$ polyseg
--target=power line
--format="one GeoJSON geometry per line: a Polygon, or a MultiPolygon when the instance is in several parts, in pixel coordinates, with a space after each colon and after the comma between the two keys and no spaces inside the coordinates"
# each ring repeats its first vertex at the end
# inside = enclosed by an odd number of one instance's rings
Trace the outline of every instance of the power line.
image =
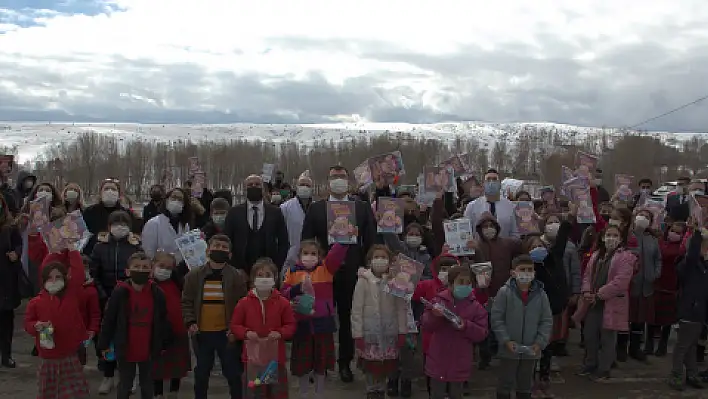
{"type": "Polygon", "coordinates": [[[708,99],[708,95],[707,95],[690,102],[682,105],[676,108],[657,116],[650,118],[639,123],[629,127],[630,130],[633,130],[638,127],[647,123],[664,117],[683,109],[699,103],[707,99],[708,99]]]}

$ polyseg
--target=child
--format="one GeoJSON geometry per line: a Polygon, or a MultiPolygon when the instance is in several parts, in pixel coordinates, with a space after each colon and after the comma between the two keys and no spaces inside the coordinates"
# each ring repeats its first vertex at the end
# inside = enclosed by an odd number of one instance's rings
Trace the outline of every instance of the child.
{"type": "Polygon", "coordinates": [[[425,372],[431,381],[431,399],[462,399],[464,384],[469,378],[473,362],[473,344],[483,341],[487,334],[487,312],[474,296],[472,284],[473,275],[469,267],[457,266],[451,268],[447,277],[449,288],[439,292],[433,300],[433,303],[440,303],[460,317],[463,325],[458,327],[444,318],[443,313],[435,309],[426,309],[422,321],[423,328],[432,335],[425,366],[425,372]]]}
{"type": "Polygon", "coordinates": [[[497,399],[510,399],[512,390],[516,390],[516,399],[530,399],[533,384],[536,361],[540,359],[541,352],[549,342],[553,321],[550,303],[541,283],[535,280],[534,261],[528,255],[521,255],[512,260],[513,274],[507,282],[498,292],[492,306],[491,317],[492,328],[500,344],[499,355],[501,359],[497,391],[497,399]]]}
{"type": "Polygon", "coordinates": [[[406,316],[407,304],[405,300],[382,292],[393,255],[384,245],[373,245],[369,251],[366,258],[369,269],[360,268],[358,272],[359,277],[355,287],[352,304],[351,316],[352,332],[359,361],[359,367],[365,372],[367,387],[367,398],[385,398],[385,389],[386,377],[397,369],[398,349],[404,345],[408,329],[406,316]]]}
{"type": "Polygon", "coordinates": [[[191,370],[191,357],[188,333],[183,321],[181,301],[183,281],[175,269],[175,258],[171,255],[164,252],[157,252],[155,257],[152,261],[153,267],[153,276],[157,286],[161,289],[165,296],[167,311],[167,318],[170,324],[174,338],[173,344],[156,359],[153,364],[152,376],[154,384],[154,393],[157,398],[162,398],[164,393],[164,380],[170,380],[168,398],[177,398],[182,378],[186,377],[187,372],[191,370]]]}
{"type": "Polygon", "coordinates": [[[159,356],[161,352],[167,348],[172,336],[171,328],[167,318],[166,298],[161,289],[149,280],[152,264],[143,251],[132,255],[128,260],[127,277],[126,282],[119,282],[109,300],[103,320],[98,346],[102,353],[107,353],[112,342],[119,370],[118,399],[126,399],[130,396],[137,368],[142,399],[153,399],[153,382],[151,376],[152,360],[159,356]]]}
{"type": "MultiPolygon", "coordinates": [[[[230,328],[232,340],[247,340],[246,345],[247,349],[250,345],[258,345],[258,341],[269,340],[278,342],[278,381],[274,384],[260,386],[253,388],[248,388],[249,397],[261,399],[288,399],[288,387],[286,365],[285,341],[291,339],[295,332],[297,325],[293,311],[289,302],[274,288],[278,270],[274,263],[268,258],[261,258],[253,266],[251,272],[251,280],[253,287],[249,294],[238,302],[231,319],[230,328]]],[[[254,376],[253,371],[248,372],[248,356],[252,355],[246,349],[242,356],[243,360],[247,365],[247,374],[250,381],[254,376]]]]}
{"type": "Polygon", "coordinates": [[[89,266],[90,262],[88,256],[82,255],[85,274],[85,282],[81,294],[81,311],[84,321],[84,325],[87,329],[89,338],[84,344],[79,347],[78,355],[82,365],[86,365],[87,361],[87,343],[97,337],[101,321],[101,313],[98,292],[90,273],[89,266]]]}
{"type": "Polygon", "coordinates": [[[200,229],[204,234],[205,240],[208,242],[210,238],[217,234],[222,234],[224,230],[225,222],[227,214],[231,206],[229,205],[228,201],[222,198],[216,198],[211,202],[210,209],[210,220],[200,229]]]}
{"type": "Polygon", "coordinates": [[[85,278],[84,268],[81,255],[78,251],[72,250],[67,252],[50,254],[45,259],[41,268],[42,291],[28,303],[23,326],[27,332],[34,337],[40,360],[38,375],[38,399],[73,398],[90,398],[89,387],[76,351],[88,337],[81,312],[81,293],[85,278]],[[51,326],[54,346],[50,348],[40,340],[41,332],[45,331],[51,326]]]}
{"type": "Polygon", "coordinates": [[[334,370],[335,356],[334,333],[336,329],[334,310],[333,277],[340,267],[347,253],[348,246],[336,244],[330,249],[325,259],[321,260],[323,251],[316,240],[305,240],[300,245],[299,259],[296,265],[286,271],[282,293],[285,298],[297,301],[303,293],[303,282],[308,276],[314,289],[314,304],[312,308],[302,308],[296,304],[294,308],[297,322],[297,329],[292,343],[290,373],[299,378],[300,396],[304,398],[308,397],[310,372],[314,372],[316,377],[315,397],[324,399],[324,388],[325,374],[327,370],[334,370]]]}

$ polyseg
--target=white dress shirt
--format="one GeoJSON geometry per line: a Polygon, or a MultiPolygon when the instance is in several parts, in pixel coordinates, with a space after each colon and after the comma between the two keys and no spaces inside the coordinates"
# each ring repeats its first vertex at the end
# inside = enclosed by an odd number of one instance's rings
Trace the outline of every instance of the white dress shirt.
{"type": "Polygon", "coordinates": [[[255,230],[259,230],[263,224],[264,216],[264,205],[263,201],[255,203],[247,201],[247,221],[250,227],[255,230]],[[258,226],[254,228],[253,223],[253,214],[254,212],[253,207],[257,207],[258,217],[258,226]]]}
{"type": "MultiPolygon", "coordinates": [[[[514,204],[509,200],[502,197],[495,204],[496,218],[500,228],[499,237],[520,237],[516,223],[515,210],[514,204]]],[[[464,213],[464,217],[470,220],[472,228],[476,230],[478,220],[483,213],[490,212],[490,205],[485,196],[482,196],[468,204],[464,213]]]]}

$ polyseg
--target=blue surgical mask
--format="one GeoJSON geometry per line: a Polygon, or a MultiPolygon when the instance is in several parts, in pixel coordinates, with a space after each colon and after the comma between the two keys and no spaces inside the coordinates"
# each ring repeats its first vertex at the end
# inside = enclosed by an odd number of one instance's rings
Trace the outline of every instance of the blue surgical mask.
{"type": "Polygon", "coordinates": [[[453,296],[457,299],[462,299],[466,298],[472,293],[473,289],[471,285],[459,285],[454,287],[453,292],[453,296]]]}
{"type": "Polygon", "coordinates": [[[539,247],[532,249],[529,253],[529,255],[535,263],[543,263],[548,255],[548,250],[544,247],[539,247]]]}
{"type": "Polygon", "coordinates": [[[500,193],[501,187],[501,183],[498,181],[489,181],[485,182],[484,187],[485,195],[497,195],[500,193]]]}

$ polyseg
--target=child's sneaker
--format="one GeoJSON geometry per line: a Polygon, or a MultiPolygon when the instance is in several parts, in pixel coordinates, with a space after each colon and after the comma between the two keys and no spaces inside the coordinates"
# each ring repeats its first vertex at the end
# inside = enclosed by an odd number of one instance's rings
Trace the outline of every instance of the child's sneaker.
{"type": "Polygon", "coordinates": [[[105,395],[109,394],[112,390],[114,386],[114,379],[110,377],[104,377],[98,389],[98,393],[101,395],[105,395]]]}
{"type": "Polygon", "coordinates": [[[576,374],[579,376],[585,377],[594,374],[596,370],[596,368],[588,366],[584,366],[584,367],[580,369],[580,371],[576,374]]]}
{"type": "Polygon", "coordinates": [[[136,376],[133,381],[133,383],[131,389],[131,393],[134,394],[137,392],[138,388],[138,376],[136,376]]]}

